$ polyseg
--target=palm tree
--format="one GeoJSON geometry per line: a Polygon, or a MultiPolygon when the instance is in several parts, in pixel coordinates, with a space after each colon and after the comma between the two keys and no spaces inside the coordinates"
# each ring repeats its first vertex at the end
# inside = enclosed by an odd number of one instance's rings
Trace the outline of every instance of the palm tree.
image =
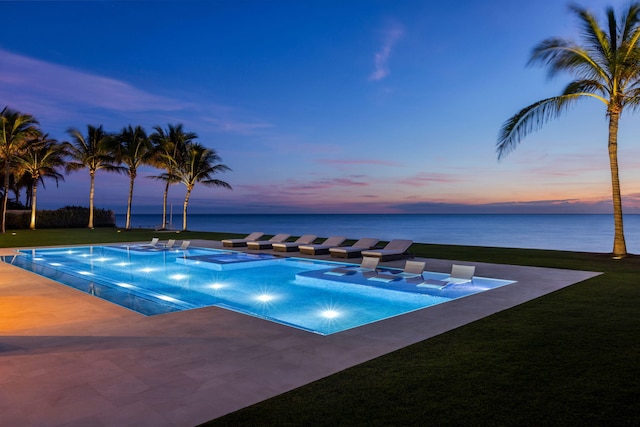
{"type": "Polygon", "coordinates": [[[102,126],[96,127],[88,124],[86,138],[78,129],[72,128],[66,130],[72,140],[69,146],[69,155],[72,160],[66,164],[66,171],[73,171],[86,168],[89,170],[90,182],[90,200],[88,228],[93,228],[94,209],[95,175],[97,171],[102,169],[109,171],[122,172],[124,168],[114,165],[115,160],[113,156],[110,152],[111,140],[112,136],[107,133],[103,130],[102,126]]]}
{"type": "Polygon", "coordinates": [[[186,145],[191,144],[198,136],[192,132],[184,132],[182,124],[173,125],[169,124],[165,130],[158,126],[153,127],[155,132],[149,136],[154,145],[154,155],[151,164],[159,169],[163,169],[167,172],[156,176],[151,176],[150,178],[165,181],[165,187],[163,197],[163,216],[161,229],[166,229],[167,223],[167,214],[168,192],[170,185],[177,182],[174,178],[175,165],[181,163],[180,155],[184,152],[186,145]]]}
{"type": "Polygon", "coordinates": [[[36,229],[36,206],[37,186],[39,182],[42,182],[44,188],[44,178],[51,178],[55,180],[57,185],[60,180],[64,181],[64,177],[58,170],[66,165],[66,158],[68,154],[67,148],[68,144],[60,144],[57,140],[49,138],[47,133],[39,136],[28,145],[24,153],[17,158],[18,166],[18,170],[31,180],[31,212],[30,229],[36,229]]]}
{"type": "Polygon", "coordinates": [[[37,135],[38,131],[38,121],[31,115],[27,114],[23,114],[5,107],[0,113],[0,159],[3,163],[4,173],[2,207],[1,232],[6,233],[6,215],[10,180],[10,176],[15,163],[16,156],[21,153],[24,148],[27,141],[37,135]]]}
{"type": "Polygon", "coordinates": [[[180,156],[182,161],[174,165],[176,175],[170,178],[185,185],[187,189],[183,205],[183,231],[187,231],[187,209],[191,192],[197,183],[212,187],[220,187],[228,189],[233,189],[227,182],[212,178],[216,173],[230,171],[230,168],[223,164],[219,163],[221,159],[217,154],[215,150],[209,149],[198,143],[189,143],[180,156]]]}
{"type": "Polygon", "coordinates": [[[594,16],[587,10],[578,6],[570,6],[579,19],[582,29],[582,44],[562,38],[550,38],[543,41],[533,49],[530,63],[542,63],[548,65],[551,76],[563,70],[571,74],[575,79],[568,84],[561,95],[541,100],[521,110],[503,124],[497,142],[497,150],[499,160],[513,150],[520,141],[530,133],[540,129],[544,123],[559,116],[581,98],[597,99],[605,105],[608,119],[608,149],[611,175],[614,221],[614,233],[613,256],[617,258],[627,255],[624,233],[620,184],[618,170],[617,147],[618,124],[621,113],[626,106],[636,110],[640,103],[640,3],[632,3],[617,21],[613,8],[607,8],[605,27],[601,27],[594,16]]]}
{"type": "Polygon", "coordinates": [[[130,125],[122,130],[114,139],[113,151],[117,162],[126,164],[125,168],[130,180],[125,230],[131,229],[131,214],[134,184],[137,174],[137,168],[150,162],[153,147],[151,142],[143,128],[139,126],[133,127],[130,125]]]}

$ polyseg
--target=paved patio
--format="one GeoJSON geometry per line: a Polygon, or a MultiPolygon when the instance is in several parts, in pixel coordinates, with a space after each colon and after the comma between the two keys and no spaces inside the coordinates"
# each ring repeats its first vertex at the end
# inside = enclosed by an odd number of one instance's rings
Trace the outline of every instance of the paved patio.
{"type": "MultiPolygon", "coordinates": [[[[345,369],[597,275],[593,272],[476,263],[476,275],[513,280],[517,283],[332,335],[322,336],[214,307],[147,317],[10,265],[0,262],[0,425],[41,426],[193,426],[274,396],[345,369]]],[[[428,270],[449,272],[452,261],[427,259],[428,270]]],[[[219,242],[192,241],[193,246],[221,247],[219,242]]],[[[403,266],[403,260],[383,265],[403,266]]]]}

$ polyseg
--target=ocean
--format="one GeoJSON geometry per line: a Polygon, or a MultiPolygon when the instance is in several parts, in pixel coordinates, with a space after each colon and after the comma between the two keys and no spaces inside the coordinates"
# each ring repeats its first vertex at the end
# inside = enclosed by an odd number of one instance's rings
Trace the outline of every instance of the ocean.
{"type": "MultiPolygon", "coordinates": [[[[348,238],[373,237],[386,241],[393,239],[409,239],[415,242],[460,245],[544,249],[607,253],[612,251],[613,239],[613,219],[611,215],[479,215],[401,214],[332,214],[273,214],[267,215],[245,214],[188,214],[188,230],[227,232],[247,234],[254,231],[261,231],[267,234],[287,233],[292,235],[315,234],[319,236],[342,235],[348,238]]],[[[625,215],[624,221],[627,250],[631,253],[640,254],[640,215],[625,215]]],[[[133,214],[132,228],[157,228],[161,222],[161,215],[133,214]]],[[[182,215],[173,215],[172,224],[174,229],[182,229],[182,215]]],[[[124,227],[125,215],[118,214],[116,219],[118,227],[124,227]]]]}

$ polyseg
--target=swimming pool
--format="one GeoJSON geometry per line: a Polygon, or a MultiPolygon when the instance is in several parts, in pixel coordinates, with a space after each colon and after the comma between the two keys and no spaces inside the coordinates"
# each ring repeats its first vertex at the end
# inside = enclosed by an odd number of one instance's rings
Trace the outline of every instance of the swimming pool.
{"type": "MultiPolygon", "coordinates": [[[[183,250],[161,250],[140,246],[122,245],[20,250],[21,255],[10,260],[14,265],[146,315],[154,315],[209,306],[216,306],[323,335],[331,334],[508,284],[513,281],[475,277],[472,283],[452,286],[442,290],[418,287],[401,278],[390,282],[372,280],[355,269],[344,275],[327,274],[337,267],[350,264],[295,258],[281,258],[266,254],[248,254],[234,251],[198,248],[183,250]]],[[[425,278],[442,279],[446,274],[425,272],[425,278]]]]}

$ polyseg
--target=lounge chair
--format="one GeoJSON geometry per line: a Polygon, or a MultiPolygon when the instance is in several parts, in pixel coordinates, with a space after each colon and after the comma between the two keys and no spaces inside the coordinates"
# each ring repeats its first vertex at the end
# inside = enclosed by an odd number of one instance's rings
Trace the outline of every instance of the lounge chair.
{"type": "Polygon", "coordinates": [[[399,274],[404,277],[404,278],[407,283],[416,285],[420,284],[424,282],[423,273],[426,267],[426,261],[418,261],[406,260],[404,270],[399,274]]]}
{"type": "Polygon", "coordinates": [[[179,249],[180,250],[185,250],[189,247],[190,243],[190,241],[183,241],[180,246],[179,249]]]}
{"type": "Polygon", "coordinates": [[[241,239],[228,239],[222,240],[223,247],[247,247],[247,242],[251,241],[255,241],[261,238],[265,234],[261,232],[254,232],[241,239]]]}
{"type": "Polygon", "coordinates": [[[472,282],[475,271],[475,266],[457,265],[453,263],[450,275],[448,278],[440,280],[428,279],[417,285],[420,287],[427,287],[439,289],[443,289],[448,286],[472,282]]]}
{"type": "Polygon", "coordinates": [[[325,274],[341,276],[354,274],[358,272],[362,272],[365,277],[369,277],[373,275],[377,274],[377,268],[379,263],[379,259],[374,257],[364,257],[359,267],[352,266],[342,267],[338,267],[325,272],[325,274]]]}
{"type": "Polygon", "coordinates": [[[385,271],[379,273],[370,280],[376,280],[385,282],[389,282],[403,279],[404,278],[407,283],[418,284],[424,281],[422,274],[426,266],[426,261],[411,261],[409,260],[405,262],[405,266],[402,272],[398,273],[393,273],[385,271]]]}
{"type": "Polygon", "coordinates": [[[171,248],[175,245],[176,241],[175,239],[169,239],[165,245],[163,246],[166,248],[171,248]]]}
{"type": "Polygon", "coordinates": [[[401,274],[406,277],[421,276],[424,271],[426,267],[426,261],[416,261],[408,260],[405,262],[405,266],[401,274]]]}
{"type": "Polygon", "coordinates": [[[361,238],[351,246],[339,247],[330,248],[329,251],[332,257],[347,258],[358,257],[362,255],[362,251],[369,249],[376,245],[380,240],[373,238],[361,238]]]}
{"type": "Polygon", "coordinates": [[[154,247],[158,244],[159,240],[159,238],[155,237],[153,238],[152,238],[150,242],[145,244],[134,245],[134,246],[139,247],[146,247],[144,248],[150,247],[154,247]]]}
{"type": "Polygon", "coordinates": [[[303,235],[293,242],[289,242],[273,243],[272,246],[274,251],[285,252],[289,252],[298,251],[300,245],[308,244],[312,243],[318,237],[315,235],[303,235]]]}
{"type": "Polygon", "coordinates": [[[285,241],[291,236],[288,234],[277,234],[268,240],[256,241],[251,241],[247,242],[248,249],[257,250],[268,249],[272,248],[273,243],[280,243],[285,241]]]}
{"type": "Polygon", "coordinates": [[[410,255],[407,251],[414,241],[408,240],[396,239],[390,241],[384,248],[380,249],[362,251],[362,255],[365,256],[378,257],[382,262],[406,258],[410,256],[410,255]]]}
{"type": "Polygon", "coordinates": [[[319,244],[300,245],[298,248],[301,254],[310,255],[315,255],[328,254],[330,249],[331,248],[340,246],[346,239],[345,237],[341,236],[331,236],[323,242],[319,244]]]}

